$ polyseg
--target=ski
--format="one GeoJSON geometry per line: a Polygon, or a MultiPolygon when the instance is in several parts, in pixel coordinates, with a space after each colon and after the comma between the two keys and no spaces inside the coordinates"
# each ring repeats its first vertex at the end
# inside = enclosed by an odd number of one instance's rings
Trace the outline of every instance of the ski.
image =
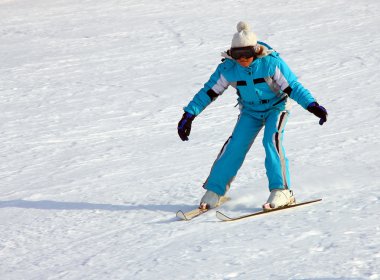
{"type": "Polygon", "coordinates": [[[216,211],[216,216],[219,220],[224,221],[234,221],[255,216],[266,214],[278,211],[296,207],[321,201],[323,199],[314,199],[316,200],[312,200],[298,203],[291,205],[278,208],[271,210],[262,210],[252,213],[240,216],[232,217],[230,217],[226,215],[219,211],[216,211]]]}
{"type": "MultiPolygon", "coordinates": [[[[198,216],[211,210],[213,209],[204,209],[197,208],[184,213],[182,210],[180,210],[176,213],[176,217],[180,219],[180,220],[189,221],[198,216]]],[[[230,199],[229,197],[224,197],[223,195],[220,200],[218,205],[216,206],[218,207],[222,205],[230,199]]],[[[214,209],[216,208],[212,208],[214,209]]]]}

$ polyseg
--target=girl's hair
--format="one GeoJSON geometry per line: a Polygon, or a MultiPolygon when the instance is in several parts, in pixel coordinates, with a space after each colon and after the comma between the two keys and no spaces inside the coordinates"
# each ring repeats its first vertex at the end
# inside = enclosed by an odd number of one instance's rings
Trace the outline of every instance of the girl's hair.
{"type": "Polygon", "coordinates": [[[265,50],[265,48],[261,45],[256,45],[259,47],[255,48],[255,50],[256,56],[260,56],[264,54],[265,50]]]}

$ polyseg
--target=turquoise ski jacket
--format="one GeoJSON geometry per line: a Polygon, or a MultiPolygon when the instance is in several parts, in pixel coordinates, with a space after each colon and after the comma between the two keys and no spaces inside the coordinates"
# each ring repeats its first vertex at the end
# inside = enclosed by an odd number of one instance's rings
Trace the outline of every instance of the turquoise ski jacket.
{"type": "Polygon", "coordinates": [[[267,44],[258,42],[266,48],[265,55],[257,58],[253,61],[249,67],[243,67],[225,53],[225,58],[223,62],[219,64],[217,68],[203,88],[197,93],[191,101],[184,109],[184,111],[197,116],[213,101],[219,96],[230,86],[234,87],[238,96],[238,100],[240,108],[255,112],[264,112],[276,108],[284,111],[288,96],[306,109],[309,104],[316,101],[310,92],[298,81],[296,76],[282,59],[277,52],[267,48],[267,44]]]}

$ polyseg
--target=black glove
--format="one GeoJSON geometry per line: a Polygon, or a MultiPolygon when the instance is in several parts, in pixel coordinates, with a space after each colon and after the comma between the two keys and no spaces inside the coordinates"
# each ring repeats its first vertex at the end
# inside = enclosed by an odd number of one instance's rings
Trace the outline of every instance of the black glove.
{"type": "Polygon", "coordinates": [[[327,118],[328,114],[326,109],[322,106],[321,106],[316,102],[312,102],[312,103],[308,105],[307,110],[312,113],[319,118],[320,118],[319,124],[322,125],[323,125],[323,123],[327,121],[327,118]]]}
{"type": "Polygon", "coordinates": [[[190,134],[192,121],[194,120],[195,116],[189,113],[185,112],[182,117],[178,124],[178,133],[182,141],[187,141],[189,140],[188,137],[190,134]]]}

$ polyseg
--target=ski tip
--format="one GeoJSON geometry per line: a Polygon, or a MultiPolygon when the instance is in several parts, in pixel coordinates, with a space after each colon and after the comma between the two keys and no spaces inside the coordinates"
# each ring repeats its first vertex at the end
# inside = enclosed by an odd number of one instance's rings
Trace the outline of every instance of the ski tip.
{"type": "Polygon", "coordinates": [[[233,219],[229,217],[222,213],[218,211],[216,211],[216,216],[219,220],[224,221],[230,221],[233,219]]]}
{"type": "Polygon", "coordinates": [[[187,221],[188,220],[186,216],[183,211],[179,210],[176,214],[176,217],[180,219],[180,220],[184,220],[187,221]]]}

